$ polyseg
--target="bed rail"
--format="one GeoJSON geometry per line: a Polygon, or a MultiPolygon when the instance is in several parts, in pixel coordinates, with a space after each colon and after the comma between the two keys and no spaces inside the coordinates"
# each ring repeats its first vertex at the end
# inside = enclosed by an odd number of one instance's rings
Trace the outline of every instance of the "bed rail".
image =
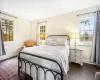
{"type": "Polygon", "coordinates": [[[49,58],[36,55],[24,52],[20,52],[18,56],[18,71],[19,77],[21,73],[23,74],[22,70],[21,72],[22,67],[22,60],[25,64],[25,69],[24,76],[26,79],[24,80],[28,79],[26,80],[33,80],[31,76],[31,71],[32,73],[31,67],[34,65],[36,68],[37,75],[36,76],[36,80],[38,80],[38,75],[39,77],[38,73],[38,69],[41,68],[44,72],[44,80],[46,80],[46,74],[47,72],[51,72],[54,77],[54,80],[58,80],[56,79],[58,75],[60,76],[61,80],[63,80],[63,72],[62,68],[59,63],[55,60],[49,58]],[[20,54],[23,54],[33,56],[37,58],[38,58],[50,61],[55,63],[59,66],[60,72],[59,72],[55,70],[53,70],[44,66],[38,64],[33,62],[29,61],[26,59],[20,57],[20,54]],[[30,67],[30,74],[28,74],[26,72],[26,64],[28,63],[30,67]],[[28,78],[30,75],[31,79],[27,78],[27,74],[28,75],[28,78]]]}

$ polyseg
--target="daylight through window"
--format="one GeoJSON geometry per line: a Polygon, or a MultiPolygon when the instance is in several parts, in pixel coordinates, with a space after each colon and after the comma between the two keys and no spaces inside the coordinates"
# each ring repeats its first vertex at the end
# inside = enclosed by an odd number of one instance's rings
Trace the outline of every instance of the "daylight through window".
{"type": "Polygon", "coordinates": [[[89,42],[93,40],[94,34],[94,18],[90,17],[90,18],[81,19],[80,22],[80,41],[89,41],[89,42]]]}
{"type": "Polygon", "coordinates": [[[5,42],[8,41],[13,41],[13,33],[14,21],[12,20],[7,19],[3,18],[1,18],[2,30],[3,35],[3,39],[5,42]]]}

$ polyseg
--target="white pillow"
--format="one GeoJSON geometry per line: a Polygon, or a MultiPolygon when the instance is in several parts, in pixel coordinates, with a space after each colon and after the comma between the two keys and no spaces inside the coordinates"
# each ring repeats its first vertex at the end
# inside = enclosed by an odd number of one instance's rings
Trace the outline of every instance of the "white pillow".
{"type": "Polygon", "coordinates": [[[57,39],[57,45],[62,46],[66,46],[67,44],[67,39],[57,39]]]}
{"type": "Polygon", "coordinates": [[[66,46],[67,44],[67,39],[63,39],[53,38],[51,39],[47,39],[45,43],[46,45],[55,46],[66,46]]]}
{"type": "Polygon", "coordinates": [[[56,46],[57,42],[56,39],[47,39],[45,42],[46,45],[55,46],[56,46]]]}

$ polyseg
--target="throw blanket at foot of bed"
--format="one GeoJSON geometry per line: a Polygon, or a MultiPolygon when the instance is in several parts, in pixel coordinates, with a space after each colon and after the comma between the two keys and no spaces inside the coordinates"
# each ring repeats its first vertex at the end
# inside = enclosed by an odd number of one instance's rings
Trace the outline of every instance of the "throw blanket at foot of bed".
{"type": "Polygon", "coordinates": [[[33,80],[64,80],[65,77],[65,80],[68,80],[66,79],[67,75],[68,67],[69,67],[68,62],[69,51],[68,51],[69,49],[67,47],[63,46],[56,46],[58,47],[50,46],[38,46],[40,47],[28,48],[24,50],[19,55],[19,73],[22,72],[24,72],[32,76],[33,80]]]}

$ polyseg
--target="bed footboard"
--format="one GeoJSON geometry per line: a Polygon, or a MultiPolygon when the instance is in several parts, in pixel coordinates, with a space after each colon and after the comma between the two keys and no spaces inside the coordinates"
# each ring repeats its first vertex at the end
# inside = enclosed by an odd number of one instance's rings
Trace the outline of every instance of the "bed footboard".
{"type": "MultiPolygon", "coordinates": [[[[36,55],[24,52],[20,52],[18,56],[18,73],[20,77],[20,73],[21,75],[22,73],[26,79],[27,77],[27,75],[31,77],[31,79],[32,79],[31,75],[32,77],[31,72],[32,72],[31,67],[34,65],[36,68],[36,80],[38,80],[38,75],[39,77],[38,73],[38,69],[41,68],[43,70],[44,74],[43,78],[44,76],[44,80],[46,80],[46,76],[47,72],[51,72],[54,78],[54,80],[57,80],[57,76],[59,75],[61,80],[63,80],[63,72],[62,68],[59,63],[55,60],[48,58],[36,55]],[[42,65],[40,65],[36,63],[29,61],[26,59],[20,57],[20,54],[23,54],[33,56],[37,58],[38,58],[50,61],[55,63],[59,66],[60,72],[59,72],[55,70],[53,70],[42,65]],[[30,74],[27,74],[26,71],[26,64],[28,63],[30,67],[30,74]],[[25,66],[25,70],[24,71],[26,72],[23,73],[22,70],[22,62],[24,62],[25,66]]],[[[27,79],[27,80],[28,80],[29,79],[27,79]]]]}

